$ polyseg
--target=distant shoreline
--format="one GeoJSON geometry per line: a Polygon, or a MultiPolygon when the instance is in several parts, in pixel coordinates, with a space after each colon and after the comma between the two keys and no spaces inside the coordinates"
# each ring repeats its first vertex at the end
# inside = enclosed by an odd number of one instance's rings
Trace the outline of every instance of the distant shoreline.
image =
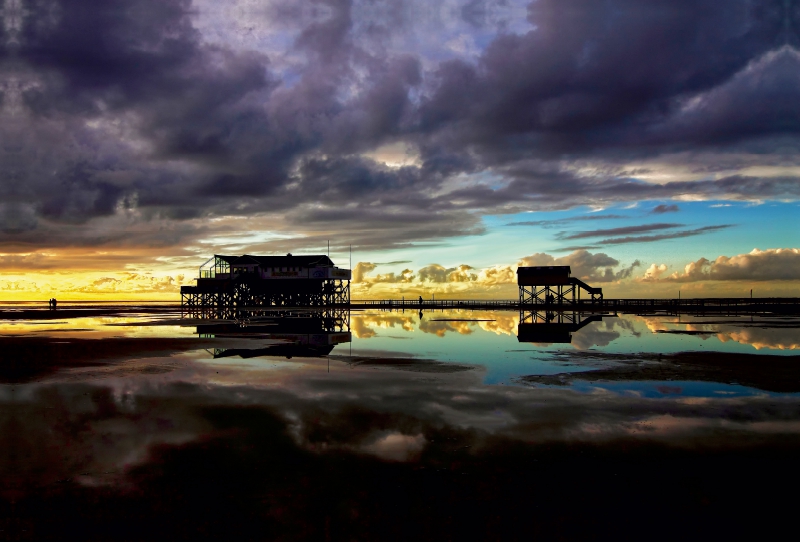
{"type": "MultiPolygon", "coordinates": [[[[392,300],[356,301],[349,304],[326,307],[262,307],[250,306],[233,309],[244,318],[257,317],[269,317],[277,313],[304,313],[316,311],[337,310],[361,311],[365,310],[430,312],[459,310],[470,311],[510,311],[542,314],[551,313],[601,314],[609,316],[617,314],[636,314],[652,316],[665,316],[682,314],[691,315],[792,317],[800,315],[800,298],[770,298],[739,300],[709,298],[702,300],[661,300],[607,300],[602,304],[553,304],[523,305],[511,300],[500,301],[466,300],[459,301],[443,300],[418,302],[392,300]]],[[[43,302],[0,302],[0,320],[46,320],[85,317],[98,317],[131,314],[161,314],[177,312],[189,319],[214,320],[230,320],[235,318],[214,317],[214,307],[188,309],[175,302],[150,302],[116,301],[95,302],[81,301],[59,302],[58,309],[52,309],[43,302]]]]}

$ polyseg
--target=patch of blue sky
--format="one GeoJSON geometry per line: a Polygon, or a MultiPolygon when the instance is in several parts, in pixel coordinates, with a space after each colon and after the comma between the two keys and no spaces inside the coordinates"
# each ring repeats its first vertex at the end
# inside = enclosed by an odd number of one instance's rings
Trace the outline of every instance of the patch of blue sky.
{"type": "Polygon", "coordinates": [[[697,202],[651,201],[631,209],[622,204],[606,208],[598,212],[588,207],[567,210],[487,216],[483,219],[488,232],[485,238],[504,237],[508,239],[492,239],[495,246],[529,246],[520,256],[535,252],[552,252],[556,255],[566,255],[565,248],[580,246],[595,247],[590,252],[604,252],[622,261],[666,262],[681,266],[702,257],[713,259],[720,255],[732,256],[749,252],[755,248],[793,248],[800,245],[800,236],[797,219],[797,205],[793,203],[769,202],[758,205],[742,202],[701,201],[697,202]],[[559,238],[586,231],[638,226],[650,224],[680,224],[674,227],[636,234],[607,234],[573,239],[559,238]],[[696,235],[648,241],[648,237],[728,225],[725,229],[701,231],[696,235]],[[655,214],[651,211],[661,204],[678,206],[679,211],[655,214]],[[624,218],[596,220],[564,220],[592,216],[616,215],[624,218]],[[646,242],[612,243],[607,240],[642,237],[646,242]],[[538,222],[541,224],[511,225],[521,222],[538,222]],[[535,247],[531,245],[527,240],[534,241],[535,247]]]}
{"type": "MultiPolygon", "coordinates": [[[[800,247],[800,230],[797,223],[797,203],[767,202],[757,205],[745,202],[716,201],[678,202],[666,200],[644,202],[633,209],[621,203],[598,211],[588,206],[561,211],[548,211],[482,216],[482,222],[485,230],[484,234],[454,237],[428,244],[418,244],[412,247],[369,254],[359,254],[359,261],[407,260],[412,263],[396,266],[417,268],[434,263],[448,267],[467,264],[479,269],[496,265],[515,265],[521,258],[537,253],[547,253],[557,257],[565,256],[578,247],[587,247],[591,253],[604,253],[620,261],[620,265],[629,265],[638,259],[643,266],[666,263],[671,271],[682,270],[685,265],[701,258],[713,260],[722,255],[730,257],[757,249],[800,247]],[[675,227],[634,234],[610,234],[572,239],[562,237],[586,231],[640,226],[652,224],[676,224],[675,227]],[[605,240],[629,237],[649,237],[723,226],[729,226],[723,229],[701,231],[694,235],[641,242],[603,244],[605,240]],[[651,213],[659,205],[678,205],[679,212],[651,213]],[[573,218],[610,215],[621,217],[595,220],[567,220],[573,218]],[[513,225],[520,222],[535,222],[539,224],[513,225]]],[[[381,272],[395,270],[386,266],[381,272]]]]}

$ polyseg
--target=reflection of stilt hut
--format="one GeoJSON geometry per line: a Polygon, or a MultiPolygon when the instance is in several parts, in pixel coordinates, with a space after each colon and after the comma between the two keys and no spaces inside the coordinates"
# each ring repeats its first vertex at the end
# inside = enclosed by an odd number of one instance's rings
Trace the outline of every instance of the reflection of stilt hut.
{"type": "Polygon", "coordinates": [[[539,266],[535,267],[521,267],[517,269],[520,305],[532,305],[536,304],[551,305],[576,305],[587,301],[591,303],[602,302],[603,297],[602,288],[594,288],[577,278],[571,276],[571,270],[569,266],[539,266]],[[584,300],[580,299],[582,290],[584,294],[584,300]]]}
{"type": "Polygon", "coordinates": [[[235,256],[215,255],[201,266],[196,286],[181,286],[181,300],[183,312],[194,313],[213,313],[215,317],[230,318],[245,310],[255,311],[267,309],[303,307],[329,308],[349,306],[351,270],[337,268],[327,255],[309,255],[295,256],[288,254],[284,256],[259,256],[249,255],[235,256]]]}
{"type": "Polygon", "coordinates": [[[520,312],[520,320],[517,337],[519,342],[544,343],[571,343],[572,333],[576,332],[592,322],[602,321],[602,315],[597,314],[585,315],[577,312],[553,311],[534,311],[530,310],[520,312]]]}

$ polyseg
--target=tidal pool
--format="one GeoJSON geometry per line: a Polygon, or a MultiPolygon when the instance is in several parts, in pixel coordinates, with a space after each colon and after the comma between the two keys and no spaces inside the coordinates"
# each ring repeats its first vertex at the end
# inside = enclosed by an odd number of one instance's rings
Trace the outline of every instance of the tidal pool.
{"type": "Polygon", "coordinates": [[[173,306],[123,306],[52,311],[6,308],[0,321],[0,443],[2,533],[11,539],[63,538],[66,532],[89,539],[204,538],[277,539],[496,539],[633,537],[643,531],[656,540],[691,533],[714,537],[738,534],[743,525],[765,529],[788,521],[793,505],[780,489],[797,483],[796,457],[800,447],[800,336],[797,319],[759,316],[552,315],[460,311],[411,313],[356,310],[327,321],[309,313],[218,322],[183,319],[173,306]]]}

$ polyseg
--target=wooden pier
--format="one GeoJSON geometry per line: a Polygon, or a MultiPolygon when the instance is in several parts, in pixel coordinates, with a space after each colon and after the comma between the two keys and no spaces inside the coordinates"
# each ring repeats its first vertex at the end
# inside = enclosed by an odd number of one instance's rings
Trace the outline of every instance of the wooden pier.
{"type": "Polygon", "coordinates": [[[661,313],[734,314],[775,314],[796,315],[800,314],[800,298],[700,298],[696,299],[607,299],[570,303],[525,303],[518,300],[436,299],[429,299],[421,301],[408,299],[350,300],[349,309],[419,310],[423,311],[463,309],[467,310],[562,311],[593,312],[621,312],[642,314],[661,313]]]}

